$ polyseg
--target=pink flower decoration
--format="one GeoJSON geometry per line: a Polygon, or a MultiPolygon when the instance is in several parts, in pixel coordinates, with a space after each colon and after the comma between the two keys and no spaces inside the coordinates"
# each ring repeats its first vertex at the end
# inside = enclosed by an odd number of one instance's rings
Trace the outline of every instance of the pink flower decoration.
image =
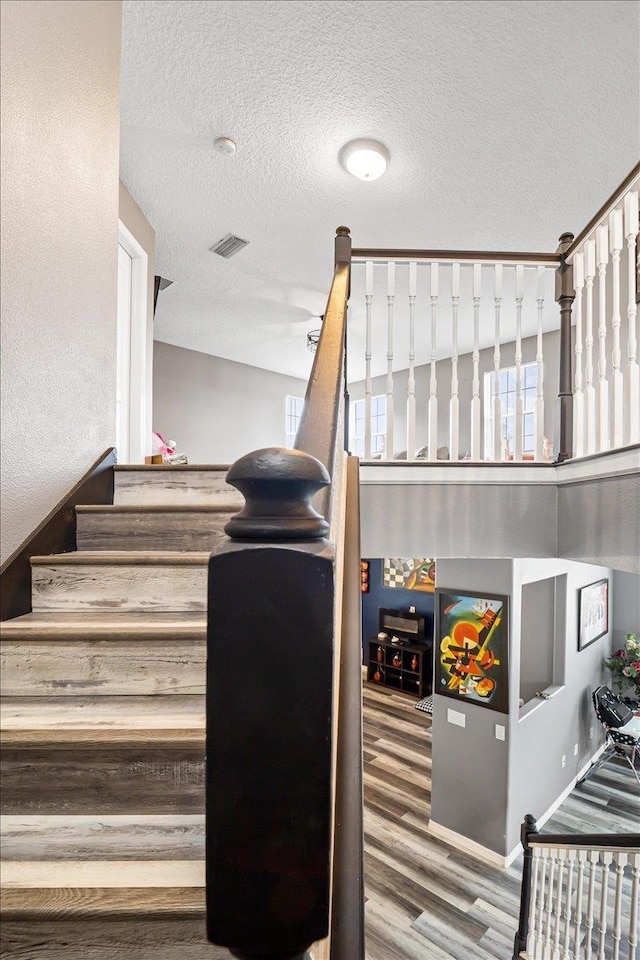
{"type": "Polygon", "coordinates": [[[623,675],[627,677],[631,677],[632,673],[630,667],[624,667],[622,671],[623,675]]]}

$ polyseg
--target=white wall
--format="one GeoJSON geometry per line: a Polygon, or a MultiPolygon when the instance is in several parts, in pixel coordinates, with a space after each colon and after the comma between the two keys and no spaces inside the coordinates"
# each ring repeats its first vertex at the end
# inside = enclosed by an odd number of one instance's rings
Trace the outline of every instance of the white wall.
{"type": "Polygon", "coordinates": [[[12,552],[115,438],[116,312],[119,135],[118,87],[122,4],[117,0],[6,0],[1,4],[2,148],[2,462],[2,559],[12,552]]]}
{"type": "Polygon", "coordinates": [[[144,365],[146,384],[145,394],[142,400],[142,415],[138,421],[142,436],[140,444],[145,456],[151,454],[152,410],[153,396],[153,330],[154,314],[153,309],[155,266],[155,254],[156,236],[153,228],[142,211],[124,185],[119,183],[119,218],[122,223],[140,245],[147,255],[147,316],[144,365]]]}
{"type": "Polygon", "coordinates": [[[252,450],[264,447],[285,445],[285,398],[287,394],[305,397],[306,381],[156,341],[154,345],[154,382],[153,429],[176,441],[178,452],[184,452],[192,463],[229,463],[252,450]]]}

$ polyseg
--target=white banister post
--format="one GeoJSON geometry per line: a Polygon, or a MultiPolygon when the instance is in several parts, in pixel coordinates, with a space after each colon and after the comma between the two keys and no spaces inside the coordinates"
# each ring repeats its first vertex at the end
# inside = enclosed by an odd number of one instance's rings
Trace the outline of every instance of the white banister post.
{"type": "Polygon", "coordinates": [[[595,242],[592,238],[585,241],[584,251],[585,255],[586,312],[585,347],[585,375],[586,385],[585,389],[586,411],[586,454],[592,454],[596,452],[596,420],[595,389],[593,381],[593,288],[596,268],[595,261],[595,242]]]}
{"type": "Polygon", "coordinates": [[[640,853],[633,852],[630,857],[632,865],[632,887],[630,899],[631,905],[629,920],[629,933],[628,937],[629,947],[628,955],[630,960],[636,960],[636,953],[638,942],[639,901],[640,875],[640,853]]]}
{"type": "Polygon", "coordinates": [[[584,954],[585,960],[591,960],[592,954],[592,942],[594,922],[595,879],[595,877],[599,854],[597,850],[590,850],[588,855],[589,869],[589,879],[587,901],[586,919],[585,952],[584,954]]]}
{"type": "Polygon", "coordinates": [[[612,263],[612,325],[613,335],[612,358],[612,396],[613,418],[613,447],[618,448],[624,444],[624,383],[621,367],[621,355],[620,332],[621,323],[620,300],[620,261],[623,244],[623,220],[622,209],[612,211],[609,220],[609,230],[610,248],[612,263]]]}
{"type": "Polygon", "coordinates": [[[415,402],[415,375],[414,371],[415,357],[415,304],[417,292],[417,262],[409,262],[409,330],[410,334],[409,349],[409,363],[407,397],[407,460],[414,460],[416,451],[415,436],[416,409],[415,402]]]}
{"type": "Polygon", "coordinates": [[[385,460],[392,460],[394,455],[394,409],[393,386],[393,324],[395,289],[395,262],[388,262],[387,279],[388,328],[387,365],[386,396],[386,431],[385,460]]]}
{"type": "Polygon", "coordinates": [[[598,337],[599,341],[598,364],[598,405],[599,411],[598,446],[599,452],[609,449],[609,396],[607,376],[606,351],[606,271],[609,251],[608,228],[605,224],[597,228],[596,237],[598,282],[598,337]]]}
{"type": "Polygon", "coordinates": [[[624,869],[627,863],[627,854],[622,851],[616,851],[614,856],[616,881],[615,879],[614,909],[612,929],[613,949],[612,960],[619,960],[622,931],[621,912],[622,914],[622,890],[624,873],[624,869]]]}
{"type": "Polygon", "coordinates": [[[537,956],[541,953],[544,943],[544,922],[545,894],[547,879],[547,874],[548,858],[546,850],[543,849],[539,851],[542,861],[542,867],[541,878],[538,897],[538,903],[536,927],[536,938],[532,955],[537,956]]]}
{"type": "Polygon", "coordinates": [[[544,946],[542,956],[552,957],[553,916],[555,879],[557,862],[557,857],[553,855],[553,851],[550,847],[548,852],[550,867],[548,879],[545,932],[544,946]]]}
{"type": "Polygon", "coordinates": [[[460,290],[460,263],[452,263],[452,368],[449,437],[450,460],[456,462],[459,458],[459,408],[458,385],[458,313],[460,290]]]}
{"type": "Polygon", "coordinates": [[[608,876],[609,868],[613,858],[612,852],[603,850],[600,854],[601,878],[601,891],[599,921],[598,926],[599,932],[598,955],[598,960],[606,960],[606,955],[605,951],[606,945],[607,923],[608,876]]]}
{"type": "Polygon", "coordinates": [[[473,321],[474,325],[473,332],[473,355],[472,360],[473,364],[470,436],[471,436],[471,460],[476,461],[481,460],[481,411],[479,365],[479,324],[481,293],[481,264],[474,264],[473,269],[473,321]]]}
{"type": "Polygon", "coordinates": [[[438,299],[439,269],[438,263],[431,263],[430,274],[431,327],[430,366],[430,392],[428,408],[428,457],[431,462],[437,459],[438,429],[436,358],[437,308],[438,299]]]}
{"type": "Polygon", "coordinates": [[[566,851],[568,871],[567,876],[566,890],[564,900],[564,922],[562,960],[570,960],[570,941],[572,910],[573,873],[575,854],[575,850],[566,851]]]}
{"type": "Polygon", "coordinates": [[[371,442],[371,410],[372,388],[371,368],[372,350],[371,344],[372,326],[373,280],[373,261],[367,261],[365,271],[366,332],[365,349],[365,405],[364,416],[365,420],[364,427],[364,458],[368,460],[372,457],[371,442]]]}
{"type": "Polygon", "coordinates": [[[494,388],[493,409],[494,417],[494,433],[493,444],[494,460],[503,460],[502,430],[502,418],[500,388],[500,363],[501,359],[500,348],[500,325],[502,294],[502,283],[503,269],[502,264],[494,264],[494,296],[495,318],[494,355],[494,388]]]}
{"type": "Polygon", "coordinates": [[[629,424],[628,443],[634,443],[640,440],[640,370],[638,360],[638,344],[636,324],[637,314],[637,306],[635,297],[636,257],[636,241],[639,227],[638,192],[634,190],[625,196],[624,211],[624,226],[628,257],[628,303],[627,307],[628,325],[628,385],[629,407],[629,424]]]}
{"type": "Polygon", "coordinates": [[[544,454],[544,375],[543,352],[543,316],[545,293],[546,268],[541,266],[537,268],[537,288],[536,292],[537,308],[537,340],[536,351],[537,379],[535,413],[535,461],[542,461],[544,454]]]}
{"type": "Polygon", "coordinates": [[[578,873],[576,893],[576,904],[574,928],[573,953],[575,957],[579,956],[579,952],[581,945],[581,935],[583,910],[582,906],[583,900],[584,876],[586,857],[586,850],[577,850],[578,866],[578,873]]]}
{"type": "Polygon", "coordinates": [[[516,325],[515,360],[516,374],[515,415],[515,443],[514,460],[521,461],[523,454],[523,439],[524,413],[522,395],[522,342],[521,338],[522,332],[522,309],[524,289],[524,265],[517,264],[515,270],[516,285],[515,283],[516,325]]]}
{"type": "Polygon", "coordinates": [[[574,433],[575,457],[583,457],[585,453],[584,407],[582,358],[583,351],[582,312],[583,289],[585,280],[584,273],[584,253],[577,253],[573,259],[575,296],[574,306],[575,318],[575,380],[574,403],[574,433]]]}

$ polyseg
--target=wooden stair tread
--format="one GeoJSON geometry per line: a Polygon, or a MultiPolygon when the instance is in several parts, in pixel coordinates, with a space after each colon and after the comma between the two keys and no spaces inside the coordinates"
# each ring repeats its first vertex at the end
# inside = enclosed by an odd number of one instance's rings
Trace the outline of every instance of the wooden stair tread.
{"type": "MultiPolygon", "coordinates": [[[[96,565],[143,565],[166,566],[199,566],[206,565],[212,551],[203,552],[173,551],[111,551],[107,550],[93,551],[86,550],[67,553],[31,557],[31,566],[96,565]]],[[[226,541],[217,548],[221,550],[226,541]]]]}
{"type": "Polygon", "coordinates": [[[205,696],[176,694],[152,696],[102,696],[63,698],[55,697],[3,697],[1,719],[2,742],[6,745],[55,743],[68,746],[115,742],[120,743],[188,743],[198,745],[203,742],[205,726],[205,696]]]}
{"type": "Polygon", "coordinates": [[[204,860],[97,860],[83,859],[79,860],[43,861],[3,861],[3,885],[5,889],[20,887],[40,889],[83,888],[204,887],[204,860]]]}
{"type": "Polygon", "coordinates": [[[0,638],[5,641],[19,641],[103,639],[137,640],[148,639],[204,639],[206,635],[206,615],[202,612],[187,611],[174,613],[165,611],[121,611],[97,610],[77,612],[34,612],[0,623],[0,638]]]}
{"type": "MultiPolygon", "coordinates": [[[[112,919],[151,916],[156,919],[190,916],[204,916],[205,906],[205,892],[203,886],[163,887],[132,887],[58,888],[11,887],[0,893],[0,905],[3,921],[37,919],[41,917],[64,919],[70,917],[112,919]]],[[[215,957],[215,948],[211,948],[215,957]]]]}
{"type": "Polygon", "coordinates": [[[215,504],[187,503],[169,503],[165,504],[155,503],[92,505],[76,505],[76,512],[82,514],[163,514],[167,513],[176,514],[186,514],[190,513],[215,515],[220,514],[227,514],[231,515],[244,507],[244,501],[240,499],[236,502],[227,501],[215,504]]]}
{"type": "Polygon", "coordinates": [[[163,473],[182,472],[228,472],[230,468],[230,464],[182,464],[178,465],[164,464],[119,464],[114,467],[115,472],[127,472],[134,471],[163,473]]]}
{"type": "Polygon", "coordinates": [[[205,814],[106,814],[97,810],[86,814],[5,814],[0,818],[2,835],[2,861],[127,860],[200,860],[204,858],[205,814]]]}

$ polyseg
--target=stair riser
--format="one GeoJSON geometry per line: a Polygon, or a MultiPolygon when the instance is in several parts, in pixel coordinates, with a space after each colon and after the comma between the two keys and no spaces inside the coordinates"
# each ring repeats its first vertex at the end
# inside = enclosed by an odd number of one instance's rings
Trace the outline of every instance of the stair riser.
{"type": "Polygon", "coordinates": [[[74,748],[51,746],[39,748],[7,747],[3,748],[1,809],[3,814],[142,814],[146,813],[169,814],[202,813],[204,809],[204,749],[180,749],[129,747],[115,749],[96,743],[86,748],[74,748]]]}
{"type": "Polygon", "coordinates": [[[114,503],[119,505],[132,504],[158,505],[163,504],[216,504],[237,503],[239,496],[238,491],[225,482],[226,471],[177,471],[115,471],[115,480],[114,503]]]}
{"type": "MultiPolygon", "coordinates": [[[[23,960],[138,960],[229,960],[230,955],[226,949],[213,946],[206,941],[204,909],[200,916],[182,920],[165,919],[151,914],[145,918],[115,919],[110,916],[76,919],[59,915],[51,918],[41,916],[4,920],[2,926],[2,957],[9,956],[23,960]]],[[[64,908],[65,898],[58,896],[58,891],[50,890],[50,910],[55,911],[64,908]]]]}
{"type": "Polygon", "coordinates": [[[169,639],[165,636],[161,642],[133,640],[60,641],[50,642],[3,641],[0,646],[2,671],[0,679],[3,696],[51,696],[55,697],[108,695],[205,694],[205,678],[206,648],[204,637],[200,640],[169,639]]]}
{"type": "Polygon", "coordinates": [[[224,513],[181,512],[177,513],[134,513],[79,512],[77,516],[77,550],[152,550],[175,551],[204,551],[213,550],[216,544],[225,538],[224,527],[235,511],[231,509],[224,513]]]}
{"type": "Polygon", "coordinates": [[[95,565],[70,563],[50,566],[37,564],[32,567],[32,595],[34,611],[120,610],[131,611],[202,611],[206,610],[207,578],[206,563],[195,565],[156,565],[134,564],[95,565]]]}

